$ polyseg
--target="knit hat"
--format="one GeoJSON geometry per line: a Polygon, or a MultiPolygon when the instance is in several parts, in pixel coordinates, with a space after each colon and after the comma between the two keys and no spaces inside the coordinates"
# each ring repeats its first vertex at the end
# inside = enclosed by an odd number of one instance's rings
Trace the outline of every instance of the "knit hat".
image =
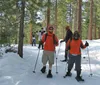
{"type": "Polygon", "coordinates": [[[66,26],[66,30],[69,29],[71,28],[68,26],[66,26]]]}
{"type": "Polygon", "coordinates": [[[54,30],[54,28],[55,27],[51,26],[47,29],[52,30],[54,30]]]}

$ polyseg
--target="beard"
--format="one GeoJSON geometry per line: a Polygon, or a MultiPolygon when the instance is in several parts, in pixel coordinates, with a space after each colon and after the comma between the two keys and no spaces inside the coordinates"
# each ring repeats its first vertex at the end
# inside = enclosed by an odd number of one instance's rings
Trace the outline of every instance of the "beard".
{"type": "Polygon", "coordinates": [[[74,39],[77,40],[80,38],[75,36],[74,39]]]}
{"type": "Polygon", "coordinates": [[[79,35],[75,34],[74,37],[75,40],[78,40],[79,39],[79,35]]]}
{"type": "Polygon", "coordinates": [[[49,31],[50,34],[54,33],[50,31],[49,31]]]}

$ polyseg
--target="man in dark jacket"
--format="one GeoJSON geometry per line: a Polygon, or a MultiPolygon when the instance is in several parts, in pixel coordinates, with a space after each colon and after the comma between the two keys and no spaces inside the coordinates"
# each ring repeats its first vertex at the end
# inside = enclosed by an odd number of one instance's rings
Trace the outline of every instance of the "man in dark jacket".
{"type": "MultiPolygon", "coordinates": [[[[66,35],[64,39],[59,42],[61,43],[65,41],[66,44],[71,37],[72,39],[72,31],[71,31],[69,26],[66,26],[65,30],[66,28],[66,35]]],[[[66,49],[65,47],[65,59],[60,61],[65,62],[68,60],[67,55],[68,51],[66,49]]]]}

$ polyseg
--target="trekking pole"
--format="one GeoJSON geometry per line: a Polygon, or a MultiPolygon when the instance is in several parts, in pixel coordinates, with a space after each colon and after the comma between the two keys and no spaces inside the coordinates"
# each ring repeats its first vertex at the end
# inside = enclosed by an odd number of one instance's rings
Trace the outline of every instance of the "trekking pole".
{"type": "Polygon", "coordinates": [[[90,72],[90,76],[94,75],[92,73],[92,72],[90,60],[89,53],[89,48],[87,47],[88,58],[89,62],[90,72]]]}
{"type": "Polygon", "coordinates": [[[58,54],[56,56],[56,74],[58,74],[58,72],[57,61],[58,57],[57,57],[59,53],[61,45],[62,44],[59,45],[58,54]]]}
{"type": "Polygon", "coordinates": [[[37,57],[34,68],[33,73],[35,73],[35,71],[37,64],[38,59],[40,51],[40,49],[39,49],[37,57]]]}
{"type": "Polygon", "coordinates": [[[69,51],[67,51],[67,59],[65,69],[65,73],[67,71],[68,65],[68,61],[69,55],[69,51]]]}

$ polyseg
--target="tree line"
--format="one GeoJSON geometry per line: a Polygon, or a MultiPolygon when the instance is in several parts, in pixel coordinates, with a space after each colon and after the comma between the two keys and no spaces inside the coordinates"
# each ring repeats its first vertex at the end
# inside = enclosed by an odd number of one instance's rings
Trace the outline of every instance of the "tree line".
{"type": "MultiPolygon", "coordinates": [[[[37,31],[41,29],[41,27],[46,27],[50,24],[53,24],[55,27],[55,32],[59,39],[64,37],[65,35],[65,28],[68,24],[73,32],[77,30],[78,30],[80,34],[82,39],[88,39],[90,40],[95,39],[99,39],[100,37],[100,25],[99,27],[100,21],[100,4],[99,0],[3,0],[1,1],[0,2],[0,44],[8,43],[12,44],[13,43],[18,44],[18,53],[22,58],[23,56],[23,44],[26,43],[32,43],[32,33],[37,31]],[[37,19],[37,12],[39,11],[43,13],[41,14],[45,17],[43,18],[42,18],[42,22],[36,23],[37,19]]],[[[41,18],[41,17],[39,17],[39,21],[41,18]]]]}

